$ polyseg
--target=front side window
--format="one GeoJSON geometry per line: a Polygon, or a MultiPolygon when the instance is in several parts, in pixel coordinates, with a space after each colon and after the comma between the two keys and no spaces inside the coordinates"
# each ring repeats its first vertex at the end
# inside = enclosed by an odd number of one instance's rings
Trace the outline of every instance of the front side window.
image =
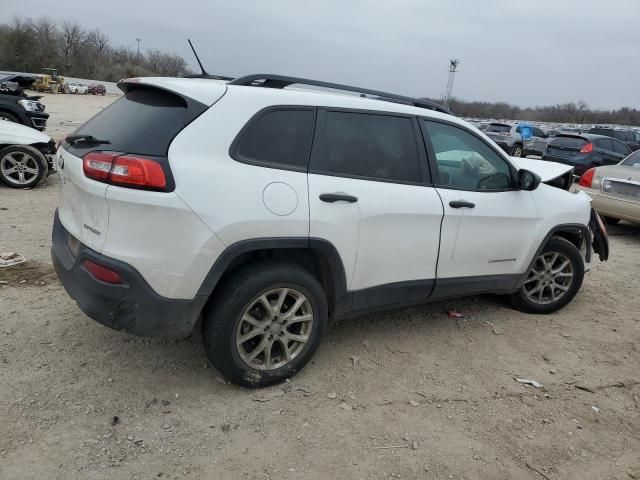
{"type": "Polygon", "coordinates": [[[237,160],[249,163],[255,163],[278,168],[289,168],[306,171],[312,139],[314,120],[314,111],[310,109],[278,109],[261,113],[252,119],[240,136],[232,155],[237,160]]]}
{"type": "Polygon", "coordinates": [[[309,170],[313,172],[398,182],[420,182],[420,160],[412,118],[377,114],[327,111],[319,121],[309,170]]]}
{"type": "Polygon", "coordinates": [[[446,124],[423,120],[424,131],[427,143],[430,141],[434,151],[440,175],[440,185],[452,188],[470,190],[503,190],[515,187],[511,168],[504,159],[500,156],[488,145],[477,137],[461,128],[446,124]]]}
{"type": "Polygon", "coordinates": [[[635,167],[636,168],[640,168],[640,150],[636,151],[621,162],[622,165],[635,167]]]}

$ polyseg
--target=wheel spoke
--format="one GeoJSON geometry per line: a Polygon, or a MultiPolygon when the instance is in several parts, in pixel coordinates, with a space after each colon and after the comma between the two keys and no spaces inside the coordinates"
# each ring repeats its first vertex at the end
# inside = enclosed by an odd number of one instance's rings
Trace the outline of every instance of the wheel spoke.
{"type": "Polygon", "coordinates": [[[284,302],[288,294],[289,290],[285,288],[280,291],[280,294],[274,308],[274,310],[276,314],[280,314],[281,313],[284,302]]]}
{"type": "Polygon", "coordinates": [[[3,159],[15,166],[16,165],[19,163],[13,156],[13,154],[7,154],[3,159]]]}
{"type": "Polygon", "coordinates": [[[264,323],[254,318],[254,317],[247,313],[245,313],[242,317],[242,321],[243,321],[257,328],[264,328],[264,323]]]}
{"type": "Polygon", "coordinates": [[[552,274],[555,275],[556,275],[562,272],[566,267],[570,265],[570,261],[569,260],[565,260],[558,268],[552,270],[552,274]]]}
{"type": "Polygon", "coordinates": [[[542,285],[538,292],[538,300],[540,304],[542,302],[542,298],[544,293],[545,287],[546,286],[542,285]]]}
{"type": "Polygon", "coordinates": [[[557,260],[559,255],[558,253],[554,253],[550,262],[548,262],[548,265],[551,270],[553,267],[553,266],[557,260]]]}
{"type": "Polygon", "coordinates": [[[569,286],[561,285],[557,283],[554,282],[552,285],[552,289],[555,288],[556,288],[564,292],[568,291],[569,290],[569,286]]]}
{"type": "Polygon", "coordinates": [[[19,179],[19,183],[25,183],[25,178],[23,170],[18,172],[19,179]]]}
{"type": "Polygon", "coordinates": [[[268,341],[265,351],[265,355],[264,368],[266,369],[270,369],[271,367],[271,355],[274,341],[268,341]]]}
{"type": "Polygon", "coordinates": [[[303,335],[293,334],[287,331],[285,334],[285,338],[290,339],[288,340],[296,341],[302,343],[306,343],[308,339],[308,335],[303,335]]]}
{"type": "Polygon", "coordinates": [[[295,315],[295,314],[300,308],[304,303],[307,299],[302,295],[296,299],[296,301],[292,307],[288,310],[286,314],[286,318],[288,319],[295,315]]]}
{"type": "Polygon", "coordinates": [[[263,335],[265,332],[263,328],[255,328],[249,332],[237,338],[237,344],[240,345],[253,338],[259,335],[263,335]]]}
{"type": "Polygon", "coordinates": [[[34,176],[38,175],[39,171],[37,168],[35,168],[25,167],[24,170],[25,172],[30,173],[34,176]]]}
{"type": "Polygon", "coordinates": [[[268,315],[273,318],[274,312],[274,308],[273,306],[268,299],[266,295],[262,295],[259,299],[259,301],[264,307],[267,311],[268,315]]]}
{"type": "Polygon", "coordinates": [[[8,168],[2,170],[3,174],[8,175],[15,173],[17,170],[15,166],[14,167],[8,168]]]}
{"type": "Polygon", "coordinates": [[[291,360],[291,352],[288,345],[288,340],[286,339],[278,338],[279,343],[280,343],[287,362],[291,360]]]}
{"type": "Polygon", "coordinates": [[[574,276],[573,273],[567,272],[561,272],[554,275],[554,278],[571,278],[574,276]]]}
{"type": "Polygon", "coordinates": [[[293,324],[298,323],[312,321],[313,319],[313,315],[311,314],[305,314],[298,316],[294,316],[287,319],[285,323],[285,326],[289,326],[293,324]]]}
{"type": "Polygon", "coordinates": [[[267,346],[268,342],[268,340],[266,336],[265,336],[257,346],[249,353],[248,358],[250,360],[254,360],[260,353],[264,351],[267,346]]]}
{"type": "Polygon", "coordinates": [[[555,289],[555,284],[554,286],[553,284],[549,286],[549,289],[551,293],[551,301],[555,301],[556,300],[555,289]]]}

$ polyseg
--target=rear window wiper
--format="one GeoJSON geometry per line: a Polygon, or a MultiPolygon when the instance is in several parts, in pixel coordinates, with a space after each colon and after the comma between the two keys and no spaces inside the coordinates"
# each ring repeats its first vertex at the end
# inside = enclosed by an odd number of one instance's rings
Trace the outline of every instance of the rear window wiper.
{"type": "Polygon", "coordinates": [[[66,137],[66,141],[73,145],[77,143],[103,144],[109,144],[112,143],[108,140],[102,140],[98,139],[91,135],[71,135],[66,137]]]}

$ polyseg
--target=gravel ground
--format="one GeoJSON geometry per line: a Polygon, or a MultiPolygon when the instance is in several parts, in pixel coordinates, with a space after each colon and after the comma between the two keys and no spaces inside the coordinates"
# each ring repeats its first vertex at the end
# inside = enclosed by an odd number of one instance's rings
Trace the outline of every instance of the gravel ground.
{"type": "MultiPolygon", "coordinates": [[[[22,267],[0,272],[0,428],[0,479],[174,479],[181,478],[252,479],[441,479],[640,479],[640,351],[640,302],[636,283],[640,265],[640,229],[625,223],[610,229],[611,259],[588,274],[579,296],[561,312],[544,317],[513,312],[499,297],[481,296],[366,316],[332,326],[313,362],[290,382],[257,392],[226,384],[207,364],[198,333],[185,340],[141,339],[107,329],[87,318],[59,285],[49,259],[50,232],[59,186],[54,176],[46,183],[33,190],[13,190],[0,186],[0,250],[20,251],[31,260],[22,267]],[[533,378],[544,385],[539,389],[516,382],[514,377],[533,378]],[[444,312],[451,307],[466,313],[464,319],[449,319],[444,312]]],[[[53,95],[44,99],[52,116],[49,130],[57,139],[115,98],[53,95]]]]}

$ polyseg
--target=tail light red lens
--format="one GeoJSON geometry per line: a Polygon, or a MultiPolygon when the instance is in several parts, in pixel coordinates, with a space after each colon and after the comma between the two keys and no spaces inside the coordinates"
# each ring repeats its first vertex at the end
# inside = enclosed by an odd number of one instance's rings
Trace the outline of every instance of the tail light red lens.
{"type": "Polygon", "coordinates": [[[164,172],[160,164],[152,160],[139,158],[128,156],[121,156],[116,159],[111,172],[110,179],[113,183],[120,184],[134,185],[155,188],[165,188],[166,182],[164,172]]]}
{"type": "Polygon", "coordinates": [[[593,150],[593,143],[587,143],[587,144],[583,146],[580,150],[580,153],[591,153],[593,150]]]}
{"type": "Polygon", "coordinates": [[[85,260],[83,263],[84,268],[96,279],[107,283],[114,284],[121,284],[123,283],[121,275],[119,273],[104,266],[89,260],[85,260]]]}
{"type": "Polygon", "coordinates": [[[596,169],[594,168],[589,168],[580,178],[578,184],[583,187],[591,188],[596,169]]]}
{"type": "Polygon", "coordinates": [[[136,188],[145,188],[162,190],[166,188],[167,182],[163,168],[159,163],[153,160],[124,154],[108,152],[91,152],[83,157],[83,168],[85,176],[97,181],[136,188]]]}

